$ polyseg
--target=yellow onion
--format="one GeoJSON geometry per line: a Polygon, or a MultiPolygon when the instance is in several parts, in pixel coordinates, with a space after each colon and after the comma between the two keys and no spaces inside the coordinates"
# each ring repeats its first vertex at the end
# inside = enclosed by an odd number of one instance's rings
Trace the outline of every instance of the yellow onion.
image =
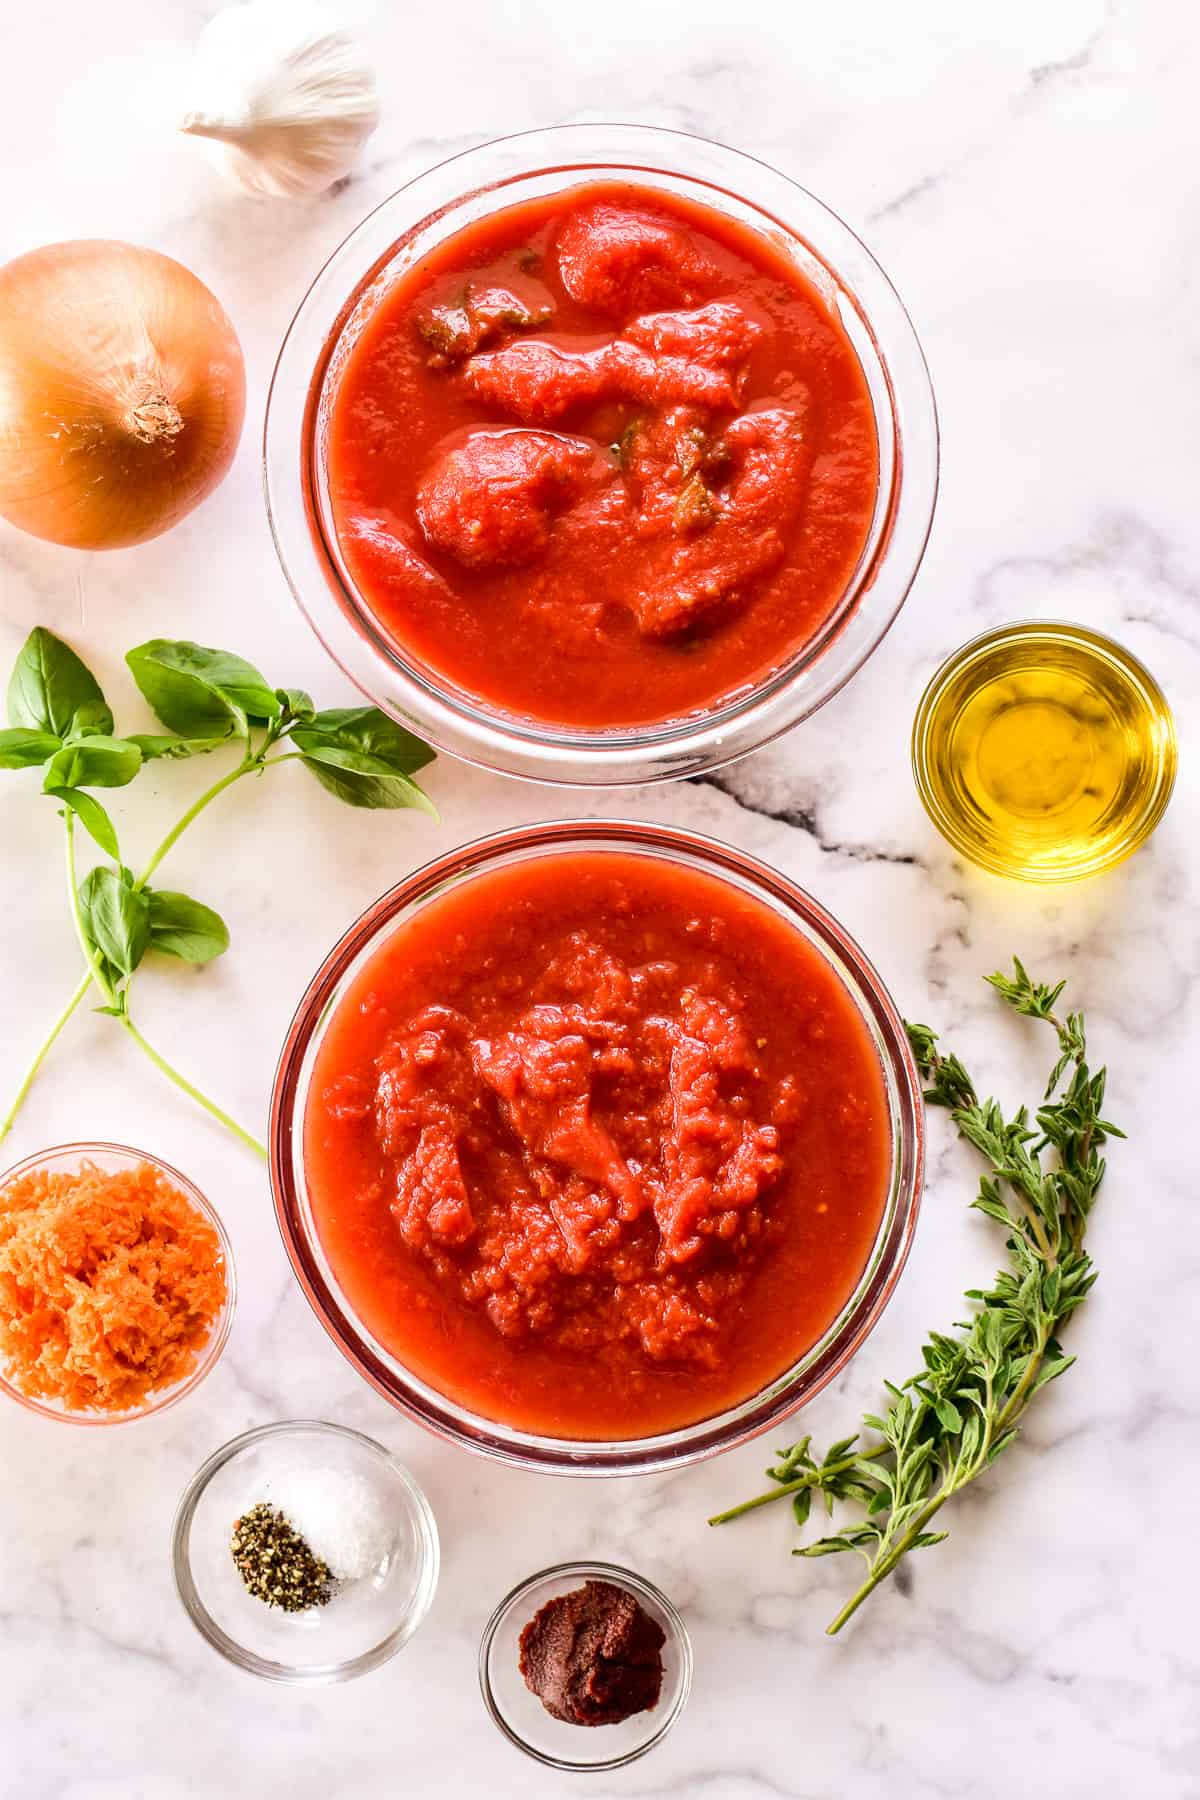
{"type": "Polygon", "coordinates": [[[245,381],[242,351],[228,317],[210,290],[185,267],[163,254],[113,241],[85,240],[50,245],[18,257],[0,269],[0,515],[37,537],[79,548],[102,549],[138,544],[167,530],[194,508],[220,481],[234,457],[244,416],[245,381]]]}

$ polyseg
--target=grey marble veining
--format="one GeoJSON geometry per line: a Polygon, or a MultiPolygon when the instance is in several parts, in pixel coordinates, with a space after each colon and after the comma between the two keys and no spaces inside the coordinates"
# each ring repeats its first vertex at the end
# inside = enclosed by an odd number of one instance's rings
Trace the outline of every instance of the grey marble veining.
{"type": "MultiPolygon", "coordinates": [[[[35,1800],[211,1800],[219,1796],[560,1795],[568,1786],[520,1759],[489,1726],[474,1686],[477,1632],[496,1598],[518,1576],[556,1556],[594,1554],[635,1563],[686,1609],[698,1659],[690,1711],[661,1751],[589,1793],[705,1800],[898,1800],[1200,1796],[1200,1674],[1191,1547],[1200,1409],[1193,1326],[1200,1261],[1192,1151],[1200,931],[1195,730],[1200,714],[1200,253],[1195,78],[1200,29],[1184,1],[1019,0],[988,10],[937,0],[844,7],[612,0],[594,17],[546,0],[436,8],[355,5],[378,54],[386,116],[360,171],[329,198],[291,208],[257,206],[223,190],[193,146],[172,136],[189,46],[214,2],[44,0],[0,22],[0,258],[56,237],[109,234],[156,245],[197,268],[228,305],[246,348],[251,394],[245,442],[220,495],[168,538],[116,557],[75,557],[0,527],[0,667],[34,621],[78,637],[123,702],[122,651],[152,632],[227,643],[332,704],[347,691],[294,611],[271,549],[258,483],[258,432],[273,354],[309,278],[358,218],[412,173],[487,136],[571,117],[625,117],[712,135],[776,162],[864,230],[912,310],[934,373],[944,432],[942,503],[920,581],[884,647],[845,693],[791,737],[711,780],[619,796],[551,794],[441,763],[431,777],[446,825],[398,814],[371,828],[283,770],[270,806],[240,792],[172,861],[177,884],[210,897],[233,923],[236,952],[204,975],[158,973],[143,985],[145,1025],[245,1117],[262,1117],[277,1045],[296,997],[329,943],[374,894],[438,849],[497,824],[572,812],[686,822],[781,865],[863,941],[905,1010],[946,1029],[992,1086],[1011,1096],[1042,1072],[1038,1041],[997,1013],[978,977],[1016,950],[1037,970],[1067,975],[1111,1071],[1111,1112],[1127,1126],[1093,1232],[1101,1282],[1071,1335],[1080,1366],[1040,1399],[1020,1446],[953,1511],[950,1542],[920,1559],[833,1644],[822,1633],[853,1573],[839,1561],[796,1562],[784,1507],[718,1533],[704,1516],[755,1487],[769,1442],[671,1477],[596,1484],[523,1477],[445,1449],[395,1415],[354,1377],[317,1326],[286,1269],[262,1172],[132,1063],[103,1020],[77,1018],[6,1148],[15,1157],[68,1134],[124,1138],[166,1151],[204,1185],[230,1225],[242,1279],[240,1312],[224,1364],[192,1401],[158,1421],[98,1434],[52,1428],[9,1407],[0,1416],[0,1793],[35,1800]],[[244,1425],[307,1412],[347,1419],[397,1449],[429,1492],[443,1534],[444,1578],[427,1626],[388,1669],[342,1690],[284,1693],[227,1670],[193,1634],[172,1592],[166,1545],[175,1500],[201,1457],[244,1425]],[[1153,846],[1108,879],[1060,893],[1025,892],[963,868],[927,824],[908,777],[907,734],[921,685],[950,648],[984,627],[1020,616],[1079,618],[1114,633],[1156,670],[1174,704],[1183,740],[1180,789],[1153,846]]],[[[997,1258],[991,1226],[966,1210],[971,1162],[935,1122],[923,1218],[905,1278],[871,1342],[803,1420],[819,1441],[840,1435],[997,1258]]],[[[0,1087],[12,1084],[38,1028],[73,985],[76,956],[47,884],[58,852],[52,813],[9,775],[0,787],[6,939],[0,995],[0,1087]]],[[[172,816],[195,771],[166,769],[113,809],[134,842],[172,816]]]]}

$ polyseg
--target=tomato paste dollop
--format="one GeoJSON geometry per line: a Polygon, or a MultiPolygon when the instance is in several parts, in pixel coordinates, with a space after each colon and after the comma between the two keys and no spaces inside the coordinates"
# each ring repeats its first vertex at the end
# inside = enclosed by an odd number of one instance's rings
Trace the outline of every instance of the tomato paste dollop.
{"type": "Polygon", "coordinates": [[[552,1716],[568,1724],[591,1727],[615,1724],[657,1706],[662,1691],[664,1631],[629,1591],[604,1580],[589,1579],[577,1589],[550,1599],[523,1628],[519,1641],[519,1669],[528,1687],[552,1716]]]}
{"type": "Polygon", "coordinates": [[[852,1002],[821,957],[792,927],[724,882],[666,861],[598,852],[561,854],[481,877],[430,905],[379,949],[333,1014],[321,1046],[305,1126],[306,1171],[319,1231],[339,1279],[369,1328],[420,1375],[485,1414],[554,1434],[638,1436],[708,1414],[758,1388],[814,1342],[840,1308],[863,1267],[882,1211],[889,1149],[880,1067],[852,1002]]]}
{"type": "Polygon", "coordinates": [[[866,378],[834,310],[777,243],[715,209],[634,185],[596,184],[500,210],[449,237],[400,276],[363,320],[339,367],[330,410],[328,462],[333,513],[344,557],[364,602],[407,655],[479,700],[513,714],[583,728],[649,723],[696,712],[764,677],[812,638],[844,595],[866,543],[875,504],[879,456],[866,378]]]}

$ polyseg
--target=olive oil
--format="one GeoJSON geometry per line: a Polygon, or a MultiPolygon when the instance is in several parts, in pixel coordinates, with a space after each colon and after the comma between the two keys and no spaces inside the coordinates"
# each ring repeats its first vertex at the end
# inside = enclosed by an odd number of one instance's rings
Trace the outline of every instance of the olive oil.
{"type": "Polygon", "coordinates": [[[940,668],[923,696],[914,726],[913,760],[918,789],[934,823],[963,855],[991,871],[1032,881],[1062,881],[1097,872],[1129,855],[1152,832],[1168,802],[1175,777],[1177,750],[1171,713],[1159,686],[1141,664],[1109,639],[1074,625],[1025,623],[999,629],[969,643],[940,668]]]}

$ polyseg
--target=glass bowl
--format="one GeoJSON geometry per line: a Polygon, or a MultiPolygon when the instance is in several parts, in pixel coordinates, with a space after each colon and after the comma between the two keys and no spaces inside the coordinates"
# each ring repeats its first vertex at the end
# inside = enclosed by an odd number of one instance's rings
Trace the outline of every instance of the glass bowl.
{"type": "Polygon", "coordinates": [[[117,1413],[69,1410],[65,1405],[27,1395],[1,1370],[0,1390],[32,1412],[50,1420],[84,1426],[106,1426],[127,1423],[165,1411],[193,1392],[217,1364],[230,1335],[236,1302],[235,1269],[230,1241],[219,1216],[196,1186],[162,1158],[134,1148],[106,1142],[81,1142],[54,1147],[34,1154],[0,1175],[0,1190],[19,1177],[38,1169],[51,1173],[75,1173],[85,1161],[112,1173],[148,1164],[176,1188],[216,1231],[226,1282],[226,1295],[202,1350],[191,1370],[182,1379],[149,1395],[142,1405],[117,1413]]]}
{"type": "Polygon", "coordinates": [[[683,1711],[691,1687],[693,1660],[687,1628],[672,1602],[648,1580],[618,1566],[599,1562],[566,1562],[532,1575],[520,1583],[500,1602],[484,1629],[479,1654],[479,1677],[484,1702],[494,1723],[512,1743],[539,1762],[562,1771],[611,1770],[633,1762],[660,1743],[683,1711]],[[527,1686],[519,1668],[519,1639],[526,1624],[549,1602],[576,1589],[590,1579],[607,1581],[630,1592],[664,1632],[662,1690],[656,1707],[610,1726],[574,1726],[551,1715],[527,1686]]]}
{"type": "Polygon", "coordinates": [[[912,732],[912,763],[917,790],[932,822],[959,855],[994,874],[1041,884],[1073,881],[1114,867],[1140,847],[1157,827],[1171,798],[1177,770],[1177,740],[1170,707],[1159,685],[1142,663],[1112,639],[1074,623],[1029,621],[1009,624],[982,634],[953,653],[935,673],[920,700],[912,732]],[[1039,805],[1034,813],[1012,806],[995,777],[1006,772],[1019,745],[1020,767],[1037,772],[1039,805]],[[1029,708],[1052,712],[1071,735],[1076,754],[1054,760],[1055,739],[1043,740],[1038,756],[1030,747],[1029,708]],[[1097,755],[1120,756],[1119,775],[1109,790],[1096,782],[1097,755]],[[995,771],[985,767],[983,746],[998,726],[1004,729],[1003,746],[995,771]]]}
{"type": "Polygon", "coordinates": [[[264,445],[266,496],[276,547],[295,598],[327,650],[366,697],[441,750],[491,769],[557,784],[610,786],[679,778],[719,766],[771,740],[823,705],[860,667],[890,627],[916,576],[930,529],[937,490],[938,430],[928,371],[909,317],[884,272],[854,233],[818,199],[764,162],[698,137],[644,126],[579,124],[528,132],[477,147],[422,174],[376,208],[328,260],[297,311],[279,355],[268,400],[264,445]],[[581,178],[622,179],[704,202],[771,237],[827,297],[857,353],[870,390],[880,454],[880,478],[868,541],[846,592],[816,635],[756,685],[682,719],[628,729],[581,731],[519,719],[462,692],[405,654],[375,623],[340,555],[329,502],[325,447],[329,397],[345,347],[392,280],[442,239],[499,207],[575,186],[581,178]]]}
{"type": "Polygon", "coordinates": [[[685,831],[620,821],[568,821],[510,829],[448,853],[408,877],[367,909],[329,954],[303,997],[284,1044],[274,1086],[270,1132],[271,1178],[279,1224],[295,1273],[320,1321],[352,1364],[390,1402],[445,1438],[517,1466],[575,1475],[626,1474],[671,1468],[717,1453],[760,1432],[813,1397],[839,1372],[879,1318],[903,1267],[917,1218],[923,1166],[922,1088],[900,1015],[874,969],[844,929],[809,896],[777,871],[720,843],[685,831]],[[452,885],[513,863],[565,851],[608,849],[663,859],[718,876],[771,908],[804,935],[829,964],[857,1009],[878,1054],[887,1100],[891,1141],[890,1182],[879,1230],[855,1290],[830,1328],[798,1361],[746,1401],[698,1423],[659,1435],[612,1441],[583,1441],[539,1435],[475,1414],[416,1377],[371,1334],[355,1314],[322,1247],[304,1174],[303,1121],[308,1090],[323,1034],[336,1003],[381,942],[452,885]]]}
{"type": "Polygon", "coordinates": [[[237,1666],[266,1679],[295,1684],[325,1684],[347,1680],[380,1666],[407,1644],[429,1610],[438,1580],[439,1544],[435,1522],[425,1496],[404,1467],[382,1446],[353,1430],[320,1420],[265,1425],[236,1437],[214,1453],[195,1474],[181,1501],[173,1527],[172,1554],[177,1591],[190,1619],[210,1645],[237,1666]],[[278,1482],[302,1480],[306,1470],[337,1470],[367,1485],[392,1527],[370,1572],[341,1588],[325,1606],[294,1614],[266,1604],[249,1594],[233,1562],[229,1541],[235,1520],[265,1496],[274,1500],[278,1482]]]}

